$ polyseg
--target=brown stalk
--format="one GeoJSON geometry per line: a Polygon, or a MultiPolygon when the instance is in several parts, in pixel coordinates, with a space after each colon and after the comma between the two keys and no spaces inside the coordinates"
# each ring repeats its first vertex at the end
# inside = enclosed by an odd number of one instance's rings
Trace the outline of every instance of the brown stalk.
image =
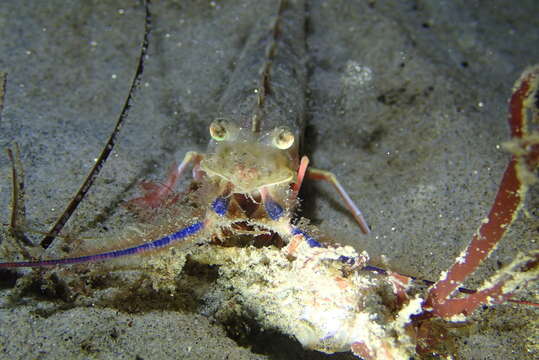
{"type": "Polygon", "coordinates": [[[513,155],[505,171],[497,195],[486,220],[474,235],[464,254],[453,265],[444,277],[430,289],[425,307],[431,307],[434,314],[444,317],[472,311],[486,301],[487,297],[495,294],[499,296],[506,295],[498,291],[502,284],[497,282],[489,289],[472,295],[464,299],[448,299],[469,275],[474,272],[481,263],[494,249],[496,244],[500,241],[515,219],[523,205],[528,185],[523,179],[537,168],[539,161],[539,143],[531,138],[528,128],[528,113],[534,105],[533,99],[536,95],[539,84],[539,65],[524,72],[517,82],[509,104],[509,123],[513,140],[523,143],[519,152],[513,155]]]}
{"type": "Polygon", "coordinates": [[[49,247],[55,238],[63,228],[91,187],[98,176],[113,148],[117,137],[130,109],[133,96],[135,90],[138,86],[144,69],[144,59],[146,55],[148,46],[148,41],[151,28],[151,14],[149,8],[149,0],[145,1],[146,16],[145,17],[145,31],[140,53],[137,69],[134,77],[126,100],[123,106],[121,113],[111,134],[95,164],[87,176],[85,180],[69,203],[65,210],[52,227],[48,235],[42,239],[40,244],[45,250],[49,247]]]}

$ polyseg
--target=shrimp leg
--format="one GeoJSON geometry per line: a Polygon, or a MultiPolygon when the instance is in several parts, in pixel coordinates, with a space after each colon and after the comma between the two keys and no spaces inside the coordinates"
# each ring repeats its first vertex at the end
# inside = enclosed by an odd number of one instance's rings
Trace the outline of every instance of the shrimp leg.
{"type": "Polygon", "coordinates": [[[359,225],[361,229],[364,234],[370,234],[370,229],[361,211],[358,207],[353,201],[348,194],[344,188],[336,178],[335,174],[324,170],[313,168],[312,167],[307,170],[306,176],[311,179],[318,180],[322,180],[327,182],[331,184],[335,189],[341,197],[346,207],[350,212],[356,221],[359,225]]]}
{"type": "Polygon", "coordinates": [[[135,198],[127,202],[128,205],[133,205],[140,208],[148,208],[152,209],[159,208],[171,194],[179,178],[184,172],[187,167],[192,163],[194,164],[193,175],[195,178],[199,178],[198,171],[199,165],[204,156],[205,155],[192,151],[187,152],[179,166],[174,165],[168,176],[164,183],[160,184],[149,182],[144,182],[140,185],[145,194],[141,197],[135,198]]]}

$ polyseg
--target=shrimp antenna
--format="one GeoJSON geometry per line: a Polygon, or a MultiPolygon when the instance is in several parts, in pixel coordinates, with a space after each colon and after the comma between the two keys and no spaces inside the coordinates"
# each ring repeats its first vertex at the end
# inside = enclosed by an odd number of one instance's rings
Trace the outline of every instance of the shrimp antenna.
{"type": "Polygon", "coordinates": [[[113,130],[109,138],[95,164],[87,176],[85,180],[64,211],[50,230],[48,235],[44,237],[40,243],[42,248],[47,249],[52,243],[55,238],[61,231],[91,187],[98,176],[113,148],[117,137],[124,122],[127,117],[130,110],[134,92],[138,88],[144,68],[144,60],[146,56],[148,48],[152,17],[149,7],[150,0],[145,0],[144,3],[146,13],[145,18],[145,30],[143,40],[141,46],[139,59],[137,69],[134,77],[127,97],[122,109],[121,113],[113,130]]]}
{"type": "Polygon", "coordinates": [[[150,242],[127,248],[91,255],[77,257],[58,259],[32,261],[10,262],[0,263],[0,268],[42,267],[60,265],[84,263],[100,261],[138,254],[154,250],[161,249],[197,233],[203,229],[205,225],[205,221],[200,221],[175,232],[171,234],[150,242]]]}

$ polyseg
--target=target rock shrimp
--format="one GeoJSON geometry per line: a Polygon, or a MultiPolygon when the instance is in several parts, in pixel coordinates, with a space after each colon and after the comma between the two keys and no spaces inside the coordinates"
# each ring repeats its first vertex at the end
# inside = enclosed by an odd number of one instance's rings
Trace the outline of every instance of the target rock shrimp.
{"type": "MultiPolygon", "coordinates": [[[[286,81],[287,92],[274,91],[281,85],[274,69],[279,65],[278,56],[289,47],[279,48],[281,37],[293,34],[291,41],[301,40],[301,31],[279,32],[279,24],[298,25],[302,21],[295,18],[287,24],[286,8],[280,7],[274,20],[256,30],[248,41],[263,46],[245,46],[245,52],[258,49],[259,55],[245,54],[242,59],[258,59],[259,64],[242,64],[240,60],[230,83],[221,102],[218,118],[209,128],[213,139],[207,154],[189,153],[178,168],[172,171],[164,185],[146,183],[146,196],[131,201],[131,205],[147,208],[158,207],[157,215],[165,215],[156,231],[144,230],[138,235],[131,233],[129,241],[143,240],[144,244],[104,253],[38,264],[45,265],[113,258],[163,247],[177,241],[192,240],[202,245],[189,251],[192,258],[202,263],[220,264],[223,286],[231,285],[241,297],[238,302],[266,328],[276,328],[299,339],[304,346],[331,353],[352,348],[355,353],[365,358],[402,358],[415,352],[415,341],[407,325],[411,313],[418,315],[424,310],[418,298],[403,306],[407,301],[392,278],[360,272],[367,260],[367,254],[359,254],[350,247],[324,245],[312,235],[317,233],[316,228],[291,225],[290,218],[302,173],[307,170],[302,165],[296,148],[301,132],[301,97],[293,97],[297,88],[301,94],[304,85],[286,81]],[[195,177],[201,185],[189,195],[201,205],[195,212],[169,189],[188,164],[194,165],[195,177]],[[248,246],[232,246],[247,243],[284,244],[278,247],[263,246],[256,250],[248,246]],[[239,80],[242,76],[254,80],[255,86],[247,86],[239,80]],[[293,114],[282,119],[278,116],[284,107],[293,114]],[[258,34],[266,35],[266,40],[256,43],[258,34]],[[176,222],[167,221],[171,215],[179,215],[176,222]],[[399,308],[399,321],[395,321],[395,308],[399,308]],[[182,229],[186,222],[192,224],[182,229]]],[[[292,66],[296,77],[301,78],[304,65],[296,66],[292,57],[283,63],[292,66]]],[[[162,260],[153,261],[152,265],[162,265],[171,259],[165,255],[162,260]]],[[[365,231],[366,225],[356,210],[355,214],[365,231]]],[[[312,170],[311,177],[321,173],[312,170]]]]}

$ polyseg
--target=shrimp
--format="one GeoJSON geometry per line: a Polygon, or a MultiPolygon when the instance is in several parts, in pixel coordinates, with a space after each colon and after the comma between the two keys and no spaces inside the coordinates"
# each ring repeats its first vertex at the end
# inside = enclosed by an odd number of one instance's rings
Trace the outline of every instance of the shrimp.
{"type": "MultiPolygon", "coordinates": [[[[275,16],[268,22],[260,22],[247,41],[245,49],[238,61],[237,68],[228,87],[223,94],[218,114],[220,118],[208,127],[212,138],[206,155],[188,151],[184,159],[166,183],[160,186],[155,184],[146,184],[150,191],[145,196],[131,201],[140,206],[154,207],[162,199],[169,197],[171,190],[188,165],[194,162],[196,177],[214,189],[213,212],[220,217],[227,215],[229,206],[238,208],[243,211],[251,223],[262,216],[257,214],[258,205],[261,201],[271,223],[283,218],[284,227],[279,230],[272,224],[269,228],[287,238],[303,232],[290,225],[294,202],[306,172],[309,160],[306,156],[299,160],[299,143],[303,122],[306,73],[305,66],[304,3],[281,1],[275,16]],[[242,125],[224,119],[238,119],[242,125]]],[[[2,264],[5,267],[48,266],[108,259],[157,249],[179,241],[213,225],[217,220],[210,214],[205,219],[165,237],[137,246],[100,254],[67,259],[2,264]]],[[[364,232],[370,231],[362,214],[333,174],[317,169],[312,169],[306,174],[318,179],[327,179],[336,188],[364,232]]]]}

